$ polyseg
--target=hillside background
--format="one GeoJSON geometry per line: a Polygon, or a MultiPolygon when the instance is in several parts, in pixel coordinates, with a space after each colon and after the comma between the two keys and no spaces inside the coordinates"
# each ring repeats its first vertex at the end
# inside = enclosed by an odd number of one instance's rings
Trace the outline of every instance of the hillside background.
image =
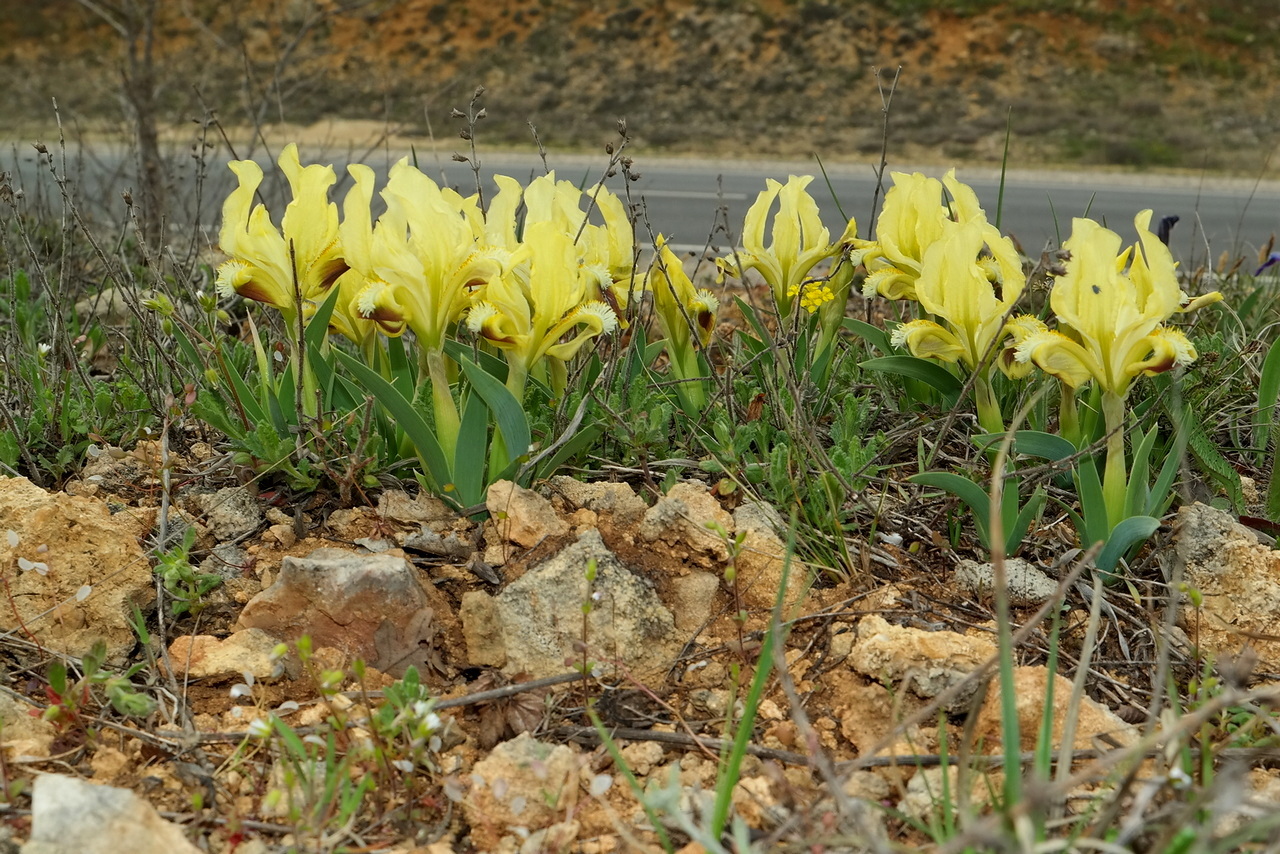
{"type": "Polygon", "coordinates": [[[52,97],[67,128],[94,133],[129,127],[141,87],[163,133],[182,138],[210,111],[228,128],[362,119],[413,141],[433,136],[453,147],[459,125],[449,110],[464,108],[478,84],[486,87],[481,144],[530,147],[530,120],[550,148],[595,149],[614,137],[616,118],[625,115],[637,149],[736,157],[821,155],[833,159],[872,159],[881,147],[884,96],[901,68],[890,111],[888,144],[897,159],[999,162],[1007,121],[1011,122],[1013,163],[1202,169],[1257,174],[1269,157],[1280,127],[1280,22],[1275,0],[1007,0],[887,0],[878,3],[825,0],[679,0],[599,2],[588,0],[146,0],[19,2],[0,3],[0,111],[8,125],[0,136],[23,139],[53,126],[52,97]],[[147,9],[153,10],[152,78],[146,78],[147,9]]]}

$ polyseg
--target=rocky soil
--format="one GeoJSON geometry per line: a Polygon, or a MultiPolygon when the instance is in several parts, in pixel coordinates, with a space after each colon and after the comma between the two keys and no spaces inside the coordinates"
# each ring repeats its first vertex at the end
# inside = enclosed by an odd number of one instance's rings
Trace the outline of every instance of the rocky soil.
{"type": "MultiPolygon", "coordinates": [[[[727,502],[699,481],[682,481],[660,496],[621,482],[584,483],[561,475],[531,491],[503,481],[490,488],[484,522],[460,517],[436,498],[388,490],[371,506],[280,506],[236,480],[207,445],[168,457],[176,483],[167,528],[193,528],[201,569],[222,579],[193,614],[154,620],[173,600],[154,580],[148,549],[160,528],[160,445],[145,442],[130,452],[108,448],[61,492],[46,492],[23,479],[0,478],[0,554],[8,606],[0,610],[0,742],[7,779],[35,779],[30,817],[7,820],[24,853],[71,850],[57,844],[129,839],[142,851],[193,850],[178,830],[214,851],[270,850],[297,838],[270,792],[281,785],[271,754],[253,750],[252,721],[272,711],[302,734],[339,715],[349,738],[360,739],[371,698],[413,666],[437,699],[443,724],[423,802],[437,804],[435,823],[403,838],[403,851],[640,850],[655,842],[617,766],[581,717],[585,697],[618,734],[621,754],[641,783],[674,784],[691,803],[716,788],[718,739],[729,737],[775,604],[789,630],[753,725],[751,747],[733,802],[750,826],[766,834],[794,819],[818,825],[837,797],[891,806],[921,819],[933,811],[942,769],[910,764],[965,741],[985,753],[1001,753],[1000,692],[991,681],[996,649],[985,568],[922,544],[878,547],[875,572],[835,576],[786,559],[776,510],[760,504],[727,502]],[[54,655],[82,656],[95,639],[105,640],[107,669],[144,664],[136,684],[163,701],[145,720],[123,718],[93,696],[74,724],[33,717],[50,704],[44,674],[54,655]],[[154,628],[143,641],[129,624],[137,608],[154,628]],[[278,653],[305,635],[312,640],[308,655],[278,653]],[[346,673],[323,695],[321,670],[346,673]],[[361,679],[351,676],[357,658],[368,665],[361,679]]],[[[1158,563],[1204,594],[1199,608],[1189,603],[1160,641],[1186,662],[1194,644],[1222,659],[1264,675],[1280,673],[1280,650],[1272,630],[1280,614],[1280,558],[1222,511],[1195,504],[1180,512],[1172,537],[1159,546],[1158,563]]],[[[1068,587],[1060,676],[1043,667],[1044,625],[1023,637],[1014,674],[1024,751],[1034,747],[1049,678],[1056,680],[1053,739],[1062,742],[1068,704],[1078,703],[1073,744],[1085,757],[1135,743],[1151,639],[1134,630],[1124,595],[1107,597],[1108,654],[1120,658],[1094,667],[1082,697],[1070,683],[1088,600],[1068,587]]],[[[1019,621],[1031,620],[1059,583],[1053,568],[1027,566],[1018,576],[1019,621]],[[1032,572],[1051,579],[1047,590],[1025,581],[1032,572]]],[[[912,831],[868,807],[860,832],[901,839],[912,831]]],[[[1261,769],[1248,779],[1260,798],[1280,785],[1261,769]]],[[[400,839],[390,825],[370,836],[386,846],[400,839]]]]}

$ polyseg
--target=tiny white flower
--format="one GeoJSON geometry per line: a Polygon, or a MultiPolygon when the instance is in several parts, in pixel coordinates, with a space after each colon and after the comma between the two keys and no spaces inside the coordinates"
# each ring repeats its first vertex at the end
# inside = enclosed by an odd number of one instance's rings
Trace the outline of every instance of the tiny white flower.
{"type": "Polygon", "coordinates": [[[232,686],[229,693],[232,699],[237,699],[241,697],[252,695],[252,688],[249,684],[240,683],[232,686]]]}
{"type": "Polygon", "coordinates": [[[433,731],[440,729],[442,725],[441,718],[433,712],[427,714],[424,719],[424,722],[427,728],[433,731]]]}
{"type": "Polygon", "coordinates": [[[78,589],[75,595],[75,601],[81,602],[87,599],[92,594],[92,585],[85,584],[78,589]]]}
{"type": "Polygon", "coordinates": [[[400,759],[402,760],[393,760],[390,765],[404,773],[411,773],[415,767],[411,761],[400,759]]]}
{"type": "Polygon", "coordinates": [[[43,356],[47,355],[53,350],[52,345],[45,343],[40,343],[37,347],[38,355],[43,356]]]}
{"type": "Polygon", "coordinates": [[[20,538],[16,531],[9,529],[6,533],[7,541],[10,547],[16,548],[20,542],[20,538]]]}
{"type": "Polygon", "coordinates": [[[261,739],[265,739],[269,737],[273,728],[270,719],[256,718],[247,726],[247,732],[250,737],[261,739]]]}

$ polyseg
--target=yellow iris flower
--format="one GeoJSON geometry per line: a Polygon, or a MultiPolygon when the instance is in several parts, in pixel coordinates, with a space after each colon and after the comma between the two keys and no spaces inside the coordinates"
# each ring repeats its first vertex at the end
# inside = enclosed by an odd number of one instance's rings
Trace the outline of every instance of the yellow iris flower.
{"type": "Polygon", "coordinates": [[[503,274],[502,263],[477,246],[485,224],[468,208],[473,204],[450,190],[444,190],[405,159],[392,166],[383,195],[388,207],[378,222],[365,251],[355,250],[352,260],[367,281],[355,302],[361,315],[377,322],[389,336],[400,334],[406,326],[413,330],[424,353],[440,351],[450,327],[461,318],[470,303],[472,291],[503,274]]]}
{"type": "Polygon", "coordinates": [[[309,315],[348,268],[338,240],[339,227],[337,206],[328,200],[328,193],[336,179],[332,166],[301,165],[295,143],[287,145],[279,155],[278,164],[291,185],[292,197],[277,230],[263,204],[252,204],[263,177],[262,168],[250,159],[228,163],[240,182],[224,203],[220,240],[222,250],[232,258],[220,266],[215,281],[220,296],[235,294],[274,306],[291,320],[297,311],[295,288],[301,298],[304,312],[309,315]]]}
{"type": "Polygon", "coordinates": [[[916,299],[927,312],[944,322],[920,319],[900,325],[892,335],[895,346],[906,346],[915,356],[962,363],[971,370],[976,370],[996,340],[1007,334],[1005,317],[1024,289],[1025,279],[1017,252],[1010,239],[1003,237],[991,244],[981,222],[971,220],[963,224],[951,224],[945,235],[934,241],[924,252],[920,275],[914,286],[916,299]]]}
{"type": "Polygon", "coordinates": [[[941,181],[918,173],[893,173],[894,186],[889,189],[877,225],[876,239],[861,258],[868,272],[862,291],[868,298],[879,295],[889,299],[916,299],[916,281],[922,274],[925,254],[930,246],[945,235],[949,223],[977,222],[981,225],[985,241],[993,246],[1003,238],[995,227],[989,223],[973,189],[956,179],[954,170],[949,170],[941,181]],[[950,195],[950,204],[943,204],[943,189],[950,195]]]}
{"type": "Polygon", "coordinates": [[[472,305],[467,315],[468,328],[505,352],[508,364],[507,387],[521,399],[527,376],[545,356],[564,363],[572,358],[588,340],[617,328],[616,314],[603,302],[586,300],[587,288],[582,276],[572,235],[565,233],[553,220],[526,224],[523,249],[527,252],[527,279],[512,273],[492,279],[485,289],[483,299],[472,305]]]}
{"type": "Polygon", "coordinates": [[[829,230],[822,225],[817,203],[806,189],[814,177],[791,175],[785,185],[773,179],[767,179],[766,186],[749,209],[744,220],[741,251],[716,260],[721,273],[741,279],[747,270],[755,268],[771,287],[780,316],[790,317],[794,300],[813,267],[823,260],[832,258],[841,252],[843,242],[857,230],[852,220],[839,242],[831,243],[829,230]],[[776,201],[778,210],[773,215],[770,244],[765,245],[765,227],[776,201]]]}
{"type": "Polygon", "coordinates": [[[1090,219],[1074,219],[1072,234],[1062,247],[1070,253],[1065,275],[1056,279],[1049,300],[1061,327],[1067,327],[1068,332],[1046,330],[1029,336],[1017,347],[1017,360],[1032,363],[1074,388],[1094,379],[1104,391],[1124,398],[1134,378],[1142,374],[1153,375],[1193,361],[1198,354],[1183,332],[1163,326],[1170,317],[1222,299],[1221,293],[1214,292],[1189,300],[1177,283],[1175,263],[1167,247],[1149,230],[1152,210],[1143,210],[1135,219],[1139,242],[1121,252],[1121,237],[1090,219]]]}
{"type": "Polygon", "coordinates": [[[706,289],[696,289],[686,272],[681,261],[668,246],[664,237],[659,235],[656,241],[658,255],[647,275],[647,288],[653,293],[654,307],[666,340],[666,348],[673,374],[680,382],[676,389],[687,410],[694,414],[706,405],[706,393],[697,353],[707,346],[715,329],[719,300],[706,289]]]}
{"type": "Polygon", "coordinates": [[[1139,242],[1121,252],[1121,237],[1090,219],[1077,218],[1064,248],[1069,254],[1064,275],[1057,278],[1049,299],[1062,331],[1039,331],[1027,336],[1017,347],[1016,358],[1022,363],[1033,363],[1064,383],[1062,415],[1064,429],[1074,432],[1074,389],[1091,380],[1101,388],[1101,406],[1107,431],[1107,452],[1102,491],[1112,529],[1127,516],[1128,479],[1124,445],[1125,399],[1134,379],[1141,374],[1152,375],[1192,362],[1198,354],[1183,332],[1162,325],[1175,313],[1186,312],[1223,298],[1217,291],[1190,300],[1181,290],[1176,279],[1176,265],[1167,247],[1149,230],[1152,210],[1143,210],[1134,218],[1139,242]]]}

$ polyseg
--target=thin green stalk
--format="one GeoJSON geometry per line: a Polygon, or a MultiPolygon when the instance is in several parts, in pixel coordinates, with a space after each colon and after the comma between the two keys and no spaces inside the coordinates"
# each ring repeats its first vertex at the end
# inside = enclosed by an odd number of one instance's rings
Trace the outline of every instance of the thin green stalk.
{"type": "Polygon", "coordinates": [[[999,402],[995,395],[987,370],[983,368],[974,378],[973,392],[978,415],[979,424],[987,433],[998,434],[1005,432],[1005,428],[999,402]]]}
{"type": "Polygon", "coordinates": [[[1059,382],[1061,397],[1059,409],[1059,434],[1068,440],[1078,449],[1082,446],[1081,428],[1077,406],[1075,389],[1063,382],[1059,382]]]}
{"type": "Polygon", "coordinates": [[[1107,434],[1107,454],[1103,484],[1103,492],[1107,513],[1109,529],[1113,529],[1126,518],[1127,476],[1124,441],[1125,402],[1123,397],[1105,389],[1102,394],[1102,406],[1107,434]]]}
{"type": "Polygon", "coordinates": [[[423,357],[432,388],[432,398],[437,438],[447,460],[454,460],[460,426],[460,418],[452,395],[443,350],[423,348],[423,357]]]}

